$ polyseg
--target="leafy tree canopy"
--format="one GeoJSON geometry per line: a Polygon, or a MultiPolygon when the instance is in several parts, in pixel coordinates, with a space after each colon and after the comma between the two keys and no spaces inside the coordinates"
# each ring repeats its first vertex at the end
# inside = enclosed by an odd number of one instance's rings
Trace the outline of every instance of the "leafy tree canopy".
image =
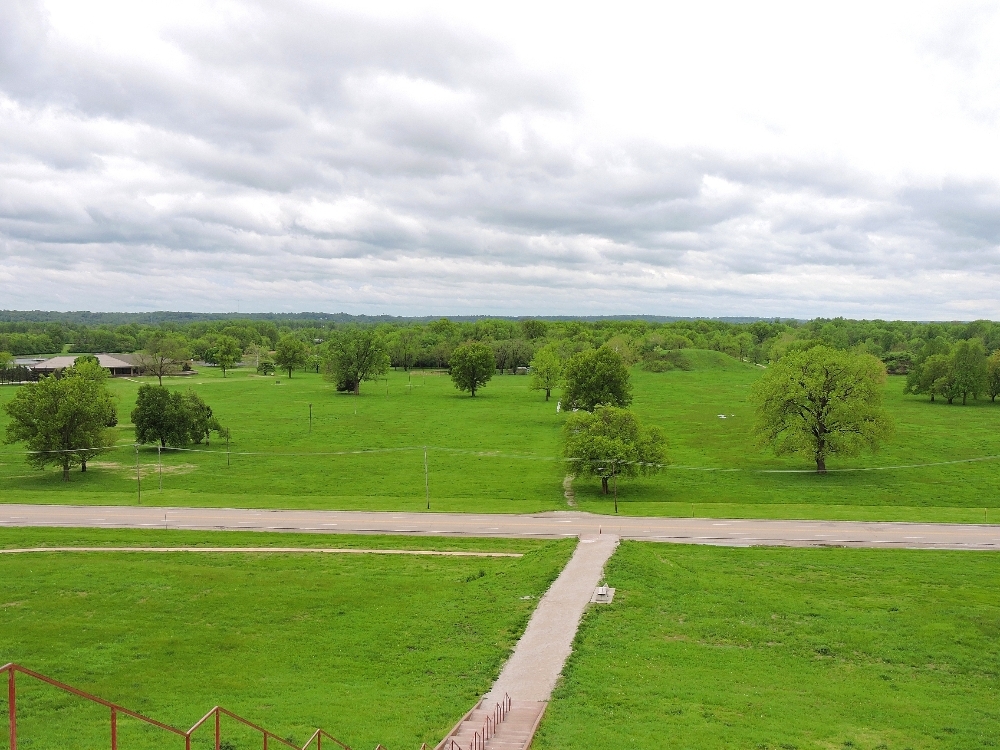
{"type": "Polygon", "coordinates": [[[988,358],[987,363],[986,394],[989,395],[993,402],[1000,393],[1000,349],[988,358]]]}
{"type": "Polygon", "coordinates": [[[85,471],[87,460],[114,445],[114,434],[109,428],[118,423],[114,400],[106,385],[107,372],[94,362],[82,362],[64,370],[60,378],[49,376],[20,387],[14,398],[3,407],[11,419],[6,428],[6,443],[25,441],[29,452],[27,462],[40,469],[52,464],[62,467],[64,480],[68,480],[70,468],[80,464],[85,471]]]}
{"type": "Polygon", "coordinates": [[[451,377],[456,388],[463,391],[470,392],[472,396],[492,378],[496,370],[496,362],[493,348],[485,343],[477,342],[472,342],[457,347],[452,353],[449,361],[451,377]]]}
{"type": "Polygon", "coordinates": [[[609,478],[620,476],[633,477],[657,473],[666,462],[663,432],[657,427],[643,428],[633,413],[625,409],[607,406],[597,406],[593,413],[582,411],[570,414],[564,427],[564,456],[571,460],[576,475],[601,477],[603,494],[609,493],[609,478]]]}
{"type": "Polygon", "coordinates": [[[989,394],[989,368],[985,348],[981,340],[975,338],[958,342],[952,347],[936,336],[925,344],[907,376],[904,392],[918,394],[928,394],[933,402],[936,395],[943,395],[950,405],[959,396],[966,405],[969,394],[976,398],[982,393],[989,394]]]}
{"type": "Polygon", "coordinates": [[[305,366],[309,352],[306,343],[296,336],[286,335],[280,338],[276,347],[274,361],[277,366],[288,372],[288,377],[291,378],[293,370],[305,366]]]}
{"type": "Polygon", "coordinates": [[[139,389],[135,408],[130,416],[135,428],[135,436],[138,443],[158,443],[162,446],[178,447],[208,439],[212,430],[222,433],[222,427],[213,415],[212,410],[194,390],[183,394],[158,385],[144,384],[139,389]]]}
{"type": "Polygon", "coordinates": [[[242,357],[243,349],[239,342],[236,338],[226,335],[222,335],[217,340],[211,351],[212,361],[222,368],[224,377],[226,377],[227,370],[233,367],[242,357]]]}
{"type": "Polygon", "coordinates": [[[621,355],[612,349],[603,346],[598,349],[580,352],[571,357],[565,366],[565,386],[563,397],[566,407],[591,411],[600,405],[624,408],[632,403],[632,392],[629,372],[621,355]]]}
{"type": "Polygon", "coordinates": [[[551,390],[559,385],[562,379],[564,364],[554,345],[549,345],[538,350],[530,362],[531,372],[531,390],[544,390],[546,401],[550,398],[551,390]]]}
{"type": "Polygon", "coordinates": [[[175,374],[180,371],[182,364],[190,357],[190,353],[183,338],[175,334],[165,334],[152,337],[148,340],[144,349],[139,353],[138,364],[144,373],[157,376],[160,386],[164,376],[175,374]]]}
{"type": "Polygon", "coordinates": [[[324,375],[335,383],[338,391],[360,393],[361,381],[374,380],[387,372],[390,365],[390,359],[386,342],[381,332],[374,328],[358,328],[345,329],[330,340],[323,365],[324,375]]]}
{"type": "Polygon", "coordinates": [[[815,461],[818,473],[826,473],[826,459],[833,455],[856,456],[864,449],[876,450],[894,432],[891,417],[882,405],[882,388],[886,375],[885,366],[873,356],[840,351],[821,345],[784,357],[770,367],[751,389],[750,397],[756,408],[755,432],[761,444],[769,446],[778,454],[805,453],[815,461]]]}

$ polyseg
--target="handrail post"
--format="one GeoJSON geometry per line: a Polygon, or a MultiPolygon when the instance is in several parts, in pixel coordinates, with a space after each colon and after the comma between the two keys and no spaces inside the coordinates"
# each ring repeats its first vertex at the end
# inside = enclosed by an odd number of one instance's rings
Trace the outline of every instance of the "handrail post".
{"type": "Polygon", "coordinates": [[[185,735],[185,750],[191,750],[191,738],[190,733],[189,733],[185,735]]]}
{"type": "Polygon", "coordinates": [[[263,734],[263,750],[267,750],[268,748],[268,733],[265,731],[263,734]]]}
{"type": "Polygon", "coordinates": [[[322,735],[321,731],[317,736],[317,750],[321,750],[322,735]]]}
{"type": "Polygon", "coordinates": [[[8,692],[9,714],[9,744],[10,750],[16,750],[17,741],[16,722],[16,696],[15,673],[15,668],[11,667],[8,673],[8,692]]]}
{"type": "Polygon", "coordinates": [[[111,750],[117,750],[118,743],[117,734],[117,711],[113,707],[110,714],[111,720],[111,750]]]}
{"type": "Polygon", "coordinates": [[[217,706],[215,713],[215,750],[220,750],[220,712],[217,706]]]}

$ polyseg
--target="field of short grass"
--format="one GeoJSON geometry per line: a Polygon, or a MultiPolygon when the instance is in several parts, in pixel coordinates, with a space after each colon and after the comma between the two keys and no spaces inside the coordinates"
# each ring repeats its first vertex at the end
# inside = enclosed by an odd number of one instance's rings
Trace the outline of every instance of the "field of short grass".
{"type": "Polygon", "coordinates": [[[625,542],[608,564],[607,580],[618,589],[612,605],[592,605],[579,631],[573,654],[533,745],[540,750],[584,748],[754,748],[773,750],[848,748],[867,750],[995,747],[1000,741],[1000,709],[997,702],[1000,655],[995,646],[1000,633],[1000,560],[995,553],[840,549],[805,550],[765,548],[734,549],[625,542]]]}
{"type": "MultiPolygon", "coordinates": [[[[339,394],[317,374],[264,377],[236,369],[226,379],[212,367],[193,377],[167,379],[169,387],[196,389],[234,433],[230,456],[217,441],[196,451],[165,451],[159,464],[155,447],[143,447],[138,456],[144,503],[167,505],[412,510],[426,509],[423,448],[427,445],[431,509],[440,511],[533,512],[566,508],[562,484],[568,468],[560,459],[559,430],[565,417],[521,376],[497,376],[473,399],[455,390],[446,374],[391,372],[387,381],[364,384],[361,397],[339,394]],[[312,430],[309,424],[309,404],[313,405],[312,430]]],[[[889,379],[885,398],[896,419],[897,435],[878,455],[829,461],[832,469],[932,465],[815,475],[805,459],[772,457],[749,443],[750,408],[745,396],[762,370],[711,351],[691,355],[697,369],[653,374],[634,369],[635,411],[648,423],[659,424],[667,434],[671,466],[658,476],[618,483],[620,511],[625,514],[737,517],[777,517],[978,522],[1000,520],[1000,461],[941,463],[1000,455],[1000,405],[981,400],[962,408],[902,394],[902,379],[889,379]]],[[[26,466],[16,446],[0,446],[0,501],[124,504],[137,502],[136,459],[129,420],[139,382],[116,378],[111,386],[119,396],[119,449],[94,462],[86,474],[75,472],[70,483],[61,482],[57,471],[39,472],[26,466]]],[[[612,513],[611,500],[599,495],[599,482],[578,480],[572,484],[579,509],[612,513]]],[[[13,396],[14,387],[0,388],[0,403],[13,396]]]]}
{"type": "MultiPolygon", "coordinates": [[[[13,661],[185,729],[218,703],[300,743],[319,725],[354,747],[412,748],[438,741],[488,687],[525,626],[535,604],[571,554],[573,541],[399,539],[373,536],[337,537],[335,546],[521,551],[522,558],[489,558],[359,555],[203,553],[38,553],[0,556],[0,662],[13,661]]],[[[108,712],[21,677],[18,686],[20,748],[108,746],[108,712]]],[[[331,537],[286,534],[22,529],[0,529],[1,547],[93,545],[331,546],[331,537]]],[[[120,747],[170,747],[159,734],[141,731],[133,720],[120,719],[120,747]]],[[[241,750],[260,746],[248,734],[227,734],[241,750]]],[[[3,690],[0,745],[6,747],[6,694],[3,690]]],[[[195,747],[210,748],[210,729],[195,747]]]]}

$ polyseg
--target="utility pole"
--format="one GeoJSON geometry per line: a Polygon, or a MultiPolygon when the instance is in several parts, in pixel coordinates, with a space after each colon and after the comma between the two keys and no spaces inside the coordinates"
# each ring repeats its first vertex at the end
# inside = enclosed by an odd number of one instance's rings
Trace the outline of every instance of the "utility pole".
{"type": "Polygon", "coordinates": [[[617,496],[617,481],[616,462],[612,462],[613,477],[614,491],[614,502],[615,514],[618,515],[617,496]]]}
{"type": "Polygon", "coordinates": [[[313,409],[313,405],[311,402],[309,405],[309,431],[311,434],[312,426],[312,421],[313,415],[312,411],[313,409]]]}
{"type": "Polygon", "coordinates": [[[159,445],[157,446],[158,456],[158,464],[159,486],[159,492],[162,492],[162,467],[161,446],[159,445]]]}
{"type": "Polygon", "coordinates": [[[424,458],[425,480],[426,508],[430,511],[429,488],[428,463],[427,454],[427,448],[428,447],[424,446],[424,458]]]}
{"type": "Polygon", "coordinates": [[[139,448],[138,444],[134,444],[135,451],[136,457],[136,470],[137,484],[138,504],[141,504],[141,479],[140,475],[139,452],[139,448]]]}

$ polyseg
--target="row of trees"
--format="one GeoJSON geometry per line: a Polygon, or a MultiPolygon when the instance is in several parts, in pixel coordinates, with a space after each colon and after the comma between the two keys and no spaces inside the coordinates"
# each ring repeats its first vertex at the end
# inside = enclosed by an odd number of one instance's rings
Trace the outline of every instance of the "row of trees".
{"type": "MultiPolygon", "coordinates": [[[[107,386],[107,371],[91,356],[82,356],[70,367],[61,372],[21,386],[4,408],[10,419],[5,429],[5,443],[25,442],[28,463],[40,469],[53,465],[61,467],[64,480],[68,480],[71,468],[78,466],[86,472],[88,461],[115,446],[115,427],[118,422],[115,398],[107,386]]],[[[211,408],[193,391],[181,393],[145,383],[139,389],[136,407],[131,414],[137,444],[157,442],[162,446],[178,447],[207,440],[212,430],[224,438],[229,438],[229,431],[220,425],[211,408]]]]}
{"type": "MultiPolygon", "coordinates": [[[[175,322],[86,325],[77,321],[79,316],[67,314],[64,323],[51,320],[0,322],[0,350],[19,355],[59,352],[66,344],[76,351],[132,352],[149,349],[155,340],[170,337],[180,341],[191,357],[228,368],[251,356],[257,365],[262,355],[277,349],[279,342],[289,336],[306,346],[305,367],[318,368],[325,344],[349,328],[374,328],[383,336],[392,367],[447,367],[455,348],[470,341],[490,345],[497,368],[501,372],[525,366],[544,346],[555,345],[564,360],[578,352],[607,345],[620,353],[629,365],[639,363],[651,370],[669,369],[681,363],[670,354],[686,348],[709,349],[764,364],[817,343],[840,350],[869,353],[884,361],[890,374],[908,374],[926,343],[937,338],[951,345],[978,338],[988,353],[1000,349],[1000,324],[982,320],[965,323],[917,323],[901,321],[859,321],[840,318],[807,321],[776,320],[766,321],[682,320],[663,322],[644,320],[535,320],[482,319],[473,321],[436,320],[425,323],[394,319],[390,322],[350,322],[350,316],[276,316],[275,320],[221,318],[183,323],[175,322]]],[[[81,319],[103,319],[99,316],[85,316],[81,319]]]]}
{"type": "Polygon", "coordinates": [[[981,339],[962,340],[953,345],[939,337],[930,340],[922,347],[906,380],[906,392],[916,394],[927,394],[933,402],[938,394],[950,404],[961,396],[963,406],[970,395],[977,400],[980,395],[988,395],[992,401],[1000,394],[1000,349],[989,356],[981,339]]]}

